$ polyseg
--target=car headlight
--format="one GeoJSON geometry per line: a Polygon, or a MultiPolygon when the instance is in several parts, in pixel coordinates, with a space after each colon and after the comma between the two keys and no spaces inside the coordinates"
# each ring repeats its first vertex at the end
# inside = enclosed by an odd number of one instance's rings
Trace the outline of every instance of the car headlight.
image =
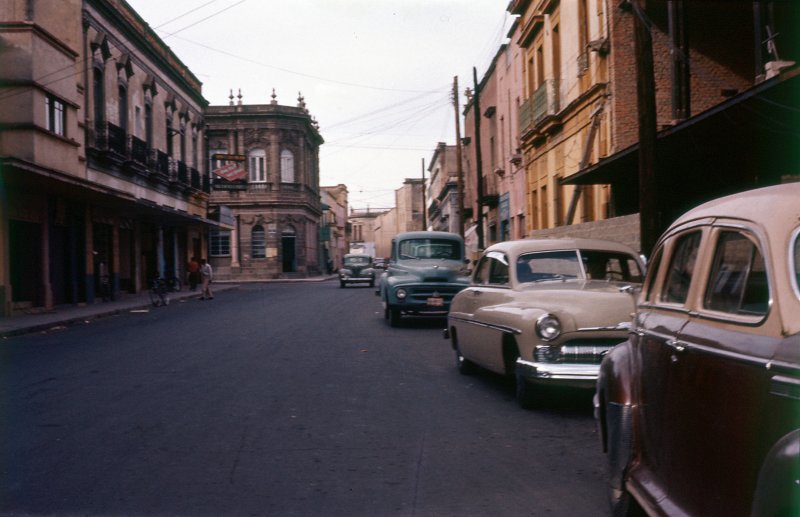
{"type": "Polygon", "coordinates": [[[545,314],[537,319],[535,327],[537,335],[544,341],[551,341],[559,337],[562,331],[561,324],[557,317],[551,314],[545,314]]]}
{"type": "Polygon", "coordinates": [[[399,288],[401,289],[397,289],[396,294],[395,292],[397,298],[401,300],[405,299],[407,297],[407,293],[405,289],[399,288]]]}

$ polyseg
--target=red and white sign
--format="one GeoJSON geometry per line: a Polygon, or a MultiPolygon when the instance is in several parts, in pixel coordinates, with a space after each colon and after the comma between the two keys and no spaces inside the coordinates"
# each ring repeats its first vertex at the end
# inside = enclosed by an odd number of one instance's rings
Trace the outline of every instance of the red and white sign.
{"type": "Polygon", "coordinates": [[[247,176],[246,172],[239,163],[231,163],[213,170],[212,172],[217,175],[229,181],[233,181],[243,179],[247,176]]]}

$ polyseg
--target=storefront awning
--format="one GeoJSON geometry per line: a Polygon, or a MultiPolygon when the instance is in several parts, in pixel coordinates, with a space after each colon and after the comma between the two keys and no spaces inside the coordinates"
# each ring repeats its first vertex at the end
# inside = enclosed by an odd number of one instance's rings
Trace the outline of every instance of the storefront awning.
{"type": "MultiPolygon", "coordinates": [[[[708,199],[761,186],[780,183],[788,177],[800,175],[800,66],[778,75],[706,111],[658,133],[655,152],[656,173],[662,176],[661,185],[666,185],[672,206],[681,211],[708,199]]],[[[638,211],[638,162],[639,147],[637,143],[564,179],[561,183],[575,185],[610,184],[616,193],[617,216],[638,211]]]]}

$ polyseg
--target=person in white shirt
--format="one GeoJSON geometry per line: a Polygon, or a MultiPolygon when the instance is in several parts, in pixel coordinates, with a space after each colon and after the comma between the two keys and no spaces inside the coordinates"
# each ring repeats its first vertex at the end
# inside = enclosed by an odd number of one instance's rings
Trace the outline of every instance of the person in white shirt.
{"type": "Polygon", "coordinates": [[[213,271],[211,266],[206,259],[201,259],[200,271],[201,281],[201,295],[200,300],[210,299],[214,299],[210,286],[213,279],[213,271]]]}

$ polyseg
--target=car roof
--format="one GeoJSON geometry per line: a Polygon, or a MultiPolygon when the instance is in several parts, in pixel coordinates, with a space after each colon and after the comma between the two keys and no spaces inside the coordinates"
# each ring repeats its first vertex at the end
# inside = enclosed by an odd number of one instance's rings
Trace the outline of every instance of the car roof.
{"type": "MultiPolygon", "coordinates": [[[[784,229],[790,231],[797,226],[797,222],[800,218],[800,182],[776,185],[752,190],[723,197],[702,204],[695,208],[690,210],[676,220],[671,226],[677,226],[693,220],[720,217],[748,220],[774,229],[775,225],[787,225],[784,229]]],[[[776,227],[777,232],[782,230],[776,227]]]]}
{"type": "Polygon", "coordinates": [[[486,251],[501,251],[513,255],[518,255],[522,253],[538,251],[558,250],[577,249],[593,249],[628,253],[638,257],[637,252],[628,246],[614,241],[595,239],[585,239],[581,238],[565,239],[548,239],[525,239],[501,242],[493,245],[486,249],[486,251]]]}
{"type": "Polygon", "coordinates": [[[787,183],[748,191],[712,200],[689,211],[675,221],[668,231],[699,221],[714,221],[722,219],[734,222],[741,221],[761,227],[766,233],[765,244],[770,251],[769,258],[775,279],[774,294],[785,332],[789,334],[800,332],[800,320],[796,316],[799,304],[798,293],[794,291],[791,265],[792,259],[789,255],[793,237],[800,224],[800,183],[787,183]]]}

